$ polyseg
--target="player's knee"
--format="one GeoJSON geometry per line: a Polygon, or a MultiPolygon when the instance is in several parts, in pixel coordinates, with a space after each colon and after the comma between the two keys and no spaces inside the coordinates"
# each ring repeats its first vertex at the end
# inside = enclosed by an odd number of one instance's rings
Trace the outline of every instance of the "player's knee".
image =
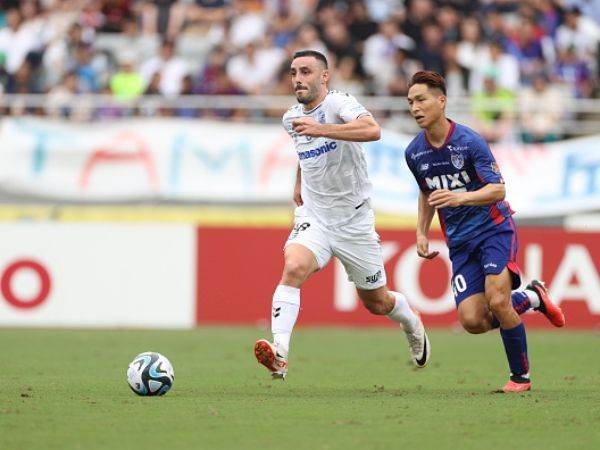
{"type": "Polygon", "coordinates": [[[284,278],[295,280],[303,280],[307,278],[310,273],[310,265],[300,260],[292,259],[286,259],[284,267],[284,278]]]}
{"type": "Polygon", "coordinates": [[[464,329],[469,333],[474,334],[479,334],[484,333],[488,330],[487,329],[482,321],[473,319],[474,320],[462,320],[461,323],[464,329]]]}
{"type": "Polygon", "coordinates": [[[468,333],[473,334],[480,334],[486,332],[487,328],[482,318],[475,315],[469,315],[467,316],[461,316],[460,321],[463,327],[468,333]]]}
{"type": "Polygon", "coordinates": [[[508,311],[512,308],[512,305],[509,297],[501,293],[497,293],[488,297],[489,307],[492,312],[496,317],[500,317],[504,313],[508,311]]]}

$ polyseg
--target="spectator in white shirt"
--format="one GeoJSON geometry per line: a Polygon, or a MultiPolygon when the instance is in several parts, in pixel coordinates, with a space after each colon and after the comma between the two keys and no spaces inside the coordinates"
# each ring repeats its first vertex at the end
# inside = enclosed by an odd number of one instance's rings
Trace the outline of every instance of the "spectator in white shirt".
{"type": "Polygon", "coordinates": [[[140,73],[146,86],[148,86],[154,75],[160,74],[159,92],[168,97],[175,97],[181,94],[183,85],[182,83],[184,78],[189,72],[188,64],[181,58],[174,55],[175,45],[173,41],[165,40],[161,46],[159,54],[143,63],[140,69],[140,73]]]}
{"type": "Polygon", "coordinates": [[[516,92],[520,85],[520,70],[518,61],[516,57],[504,51],[502,42],[495,40],[487,43],[487,48],[482,57],[478,60],[475,68],[471,73],[469,79],[469,91],[473,94],[483,91],[484,80],[487,74],[492,73],[498,74],[496,81],[498,87],[512,92],[516,92]]]}
{"type": "Polygon", "coordinates": [[[379,32],[371,36],[365,41],[362,62],[365,72],[373,78],[375,83],[375,88],[378,93],[386,93],[388,85],[394,76],[395,66],[389,62],[393,61],[397,49],[401,49],[407,51],[411,51],[415,49],[415,42],[409,37],[399,31],[398,26],[394,21],[385,21],[380,24],[379,32]]]}

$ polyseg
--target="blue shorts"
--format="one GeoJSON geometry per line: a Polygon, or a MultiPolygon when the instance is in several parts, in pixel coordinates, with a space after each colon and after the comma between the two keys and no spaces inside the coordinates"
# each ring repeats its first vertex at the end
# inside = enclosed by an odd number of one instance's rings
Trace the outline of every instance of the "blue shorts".
{"type": "Polygon", "coordinates": [[[517,289],[521,283],[520,271],[516,263],[516,256],[518,245],[516,230],[513,221],[509,217],[498,230],[483,233],[454,250],[449,250],[453,273],[451,283],[457,307],[465,299],[475,294],[485,292],[485,277],[490,274],[497,275],[507,266],[512,276],[512,290],[517,289]]]}

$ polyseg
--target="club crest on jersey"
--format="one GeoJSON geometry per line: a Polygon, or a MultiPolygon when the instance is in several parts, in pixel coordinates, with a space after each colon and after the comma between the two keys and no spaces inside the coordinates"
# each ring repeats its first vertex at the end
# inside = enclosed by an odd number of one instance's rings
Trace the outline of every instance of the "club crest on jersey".
{"type": "Polygon", "coordinates": [[[321,110],[318,114],[317,117],[317,121],[322,124],[324,124],[326,123],[325,116],[325,112],[321,110]]]}
{"type": "Polygon", "coordinates": [[[451,162],[454,167],[459,170],[463,168],[464,166],[464,158],[462,154],[458,153],[455,153],[451,154],[451,162]]]}

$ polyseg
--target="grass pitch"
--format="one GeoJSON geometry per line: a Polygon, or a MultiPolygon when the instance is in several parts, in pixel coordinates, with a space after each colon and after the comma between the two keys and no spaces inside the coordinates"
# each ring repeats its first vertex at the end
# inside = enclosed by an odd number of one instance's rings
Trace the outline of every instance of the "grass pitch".
{"type": "Polygon", "coordinates": [[[477,336],[440,331],[431,332],[432,360],[425,370],[416,370],[407,361],[408,353],[402,332],[392,329],[299,329],[294,335],[288,380],[273,383],[254,359],[251,349],[256,338],[268,336],[259,330],[250,328],[206,328],[188,332],[132,331],[0,330],[0,450],[36,449],[262,449],[389,449],[393,448],[562,449],[597,448],[600,442],[600,334],[588,332],[529,332],[529,344],[534,390],[526,394],[508,395],[491,393],[506,381],[507,373],[500,337],[495,333],[477,336]],[[173,389],[163,398],[143,398],[135,396],[126,385],[125,374],[128,363],[139,351],[154,350],[165,354],[174,365],[176,378],[173,389]]]}

